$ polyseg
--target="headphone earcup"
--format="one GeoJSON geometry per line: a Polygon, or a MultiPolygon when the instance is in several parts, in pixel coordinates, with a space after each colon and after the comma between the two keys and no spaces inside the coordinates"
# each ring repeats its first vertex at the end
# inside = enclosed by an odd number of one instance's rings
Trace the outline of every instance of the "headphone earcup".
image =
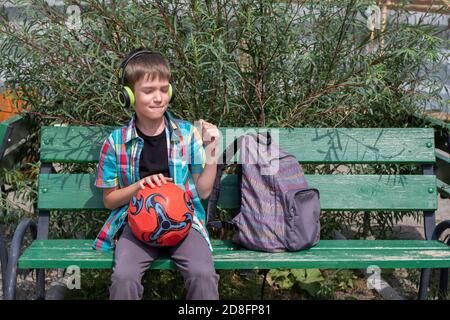
{"type": "Polygon", "coordinates": [[[118,99],[120,104],[125,108],[134,107],[135,102],[135,98],[132,90],[127,86],[125,86],[118,94],[118,99]]]}
{"type": "Polygon", "coordinates": [[[169,102],[173,102],[175,100],[176,94],[176,88],[174,83],[172,81],[169,85],[169,102]]]}

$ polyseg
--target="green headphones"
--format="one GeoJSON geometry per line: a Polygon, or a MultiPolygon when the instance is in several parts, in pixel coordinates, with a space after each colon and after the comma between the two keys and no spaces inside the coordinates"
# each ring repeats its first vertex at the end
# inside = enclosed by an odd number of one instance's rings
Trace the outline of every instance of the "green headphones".
{"type": "MultiPolygon", "coordinates": [[[[162,56],[158,53],[154,52],[144,49],[142,49],[131,53],[127,55],[120,65],[119,70],[119,74],[118,74],[120,81],[120,85],[122,89],[118,94],[118,98],[119,102],[123,107],[128,108],[135,105],[135,97],[133,92],[131,88],[125,85],[125,71],[126,67],[130,61],[136,57],[145,54],[158,55],[162,56]]],[[[171,82],[169,85],[169,92],[168,90],[169,97],[169,101],[173,101],[175,97],[175,88],[174,83],[171,82]]]]}

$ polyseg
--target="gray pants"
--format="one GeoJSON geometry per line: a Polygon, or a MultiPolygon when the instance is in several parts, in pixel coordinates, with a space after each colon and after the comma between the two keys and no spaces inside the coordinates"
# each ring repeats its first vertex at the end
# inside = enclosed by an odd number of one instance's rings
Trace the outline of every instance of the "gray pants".
{"type": "Polygon", "coordinates": [[[158,256],[162,252],[168,253],[170,257],[181,272],[184,279],[187,292],[186,299],[204,299],[215,300],[219,299],[218,288],[219,275],[215,271],[211,253],[205,240],[198,231],[192,228],[185,239],[176,246],[163,248],[152,247],[143,243],[134,236],[128,225],[126,225],[119,239],[115,252],[115,260],[112,277],[112,284],[110,288],[110,300],[123,299],[142,299],[144,289],[141,283],[142,277],[151,264],[158,256]]]}

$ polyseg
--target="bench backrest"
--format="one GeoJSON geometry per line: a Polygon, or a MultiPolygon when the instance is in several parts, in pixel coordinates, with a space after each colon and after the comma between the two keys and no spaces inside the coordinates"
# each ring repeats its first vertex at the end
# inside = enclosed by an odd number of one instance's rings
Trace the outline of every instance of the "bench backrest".
{"type": "MultiPolygon", "coordinates": [[[[292,129],[280,128],[220,128],[223,138],[223,147],[232,142],[232,135],[243,133],[250,130],[269,131],[283,150],[294,155],[300,163],[323,164],[396,164],[411,163],[429,166],[435,164],[434,139],[433,129],[425,128],[335,128],[296,128],[292,129]]],[[[369,210],[373,211],[390,210],[398,211],[413,210],[433,211],[437,209],[436,177],[432,174],[422,175],[385,175],[324,174],[306,176],[310,185],[319,189],[321,193],[321,203],[323,210],[369,210]]],[[[110,127],[92,127],[70,126],[68,127],[42,127],[40,157],[42,163],[62,162],[67,163],[98,163],[101,144],[114,128],[110,127]]],[[[103,210],[102,191],[94,186],[95,174],[47,174],[41,173],[39,177],[39,186],[38,209],[43,210],[65,210],[84,209],[103,210]]],[[[223,208],[237,208],[239,204],[239,193],[236,175],[223,175],[222,190],[218,205],[223,208]]]]}

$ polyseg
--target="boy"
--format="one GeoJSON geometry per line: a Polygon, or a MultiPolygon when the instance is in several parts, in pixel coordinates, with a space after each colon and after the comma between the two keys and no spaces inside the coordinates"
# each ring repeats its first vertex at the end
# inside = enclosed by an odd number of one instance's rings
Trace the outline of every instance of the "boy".
{"type": "Polygon", "coordinates": [[[171,75],[168,63],[160,54],[141,48],[130,53],[121,64],[121,84],[123,88],[120,99],[123,106],[133,106],[135,110],[134,116],[126,126],[113,131],[102,146],[95,187],[104,188],[103,199],[106,208],[113,210],[94,242],[93,247],[98,250],[108,251],[116,244],[110,299],[141,299],[143,294],[142,276],[162,251],[169,255],[183,275],[187,292],[186,299],[218,299],[218,276],[215,271],[211,253],[212,249],[205,224],[205,213],[200,200],[208,197],[211,192],[216,174],[215,150],[217,146],[219,132],[216,126],[200,119],[201,132],[189,122],[174,118],[167,110],[174,88],[170,81],[171,75]],[[137,191],[146,187],[155,188],[170,181],[187,191],[193,200],[195,213],[193,225],[187,236],[177,245],[163,248],[153,247],[141,241],[134,236],[126,222],[128,204],[137,191]],[[118,241],[114,239],[123,227],[123,231],[118,241]]]}

